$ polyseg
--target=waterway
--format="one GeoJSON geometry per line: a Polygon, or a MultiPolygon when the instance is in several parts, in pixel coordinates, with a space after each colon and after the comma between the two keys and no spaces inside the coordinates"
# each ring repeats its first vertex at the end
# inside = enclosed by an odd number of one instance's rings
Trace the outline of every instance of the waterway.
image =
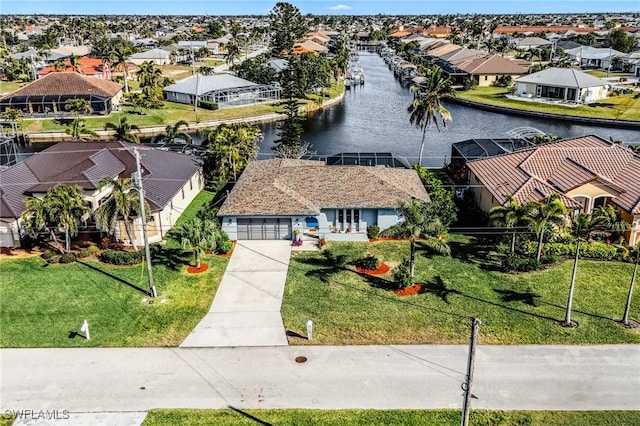
{"type": "MultiPolygon", "coordinates": [[[[409,124],[407,109],[413,98],[407,86],[402,86],[380,56],[375,53],[360,52],[360,62],[365,74],[365,84],[346,91],[345,98],[341,104],[311,114],[304,122],[303,141],[308,141],[319,156],[325,156],[343,152],[391,152],[405,157],[412,163],[417,161],[423,131],[409,124]]],[[[626,144],[640,144],[640,131],[593,126],[579,125],[559,120],[548,120],[514,116],[484,111],[450,103],[444,103],[454,119],[440,132],[434,127],[427,130],[422,164],[428,167],[440,167],[449,160],[452,143],[474,138],[506,138],[508,131],[518,127],[528,126],[564,138],[595,134],[609,140],[610,137],[626,144]]],[[[272,156],[277,123],[262,124],[264,139],[260,145],[260,158],[272,156]]]]}

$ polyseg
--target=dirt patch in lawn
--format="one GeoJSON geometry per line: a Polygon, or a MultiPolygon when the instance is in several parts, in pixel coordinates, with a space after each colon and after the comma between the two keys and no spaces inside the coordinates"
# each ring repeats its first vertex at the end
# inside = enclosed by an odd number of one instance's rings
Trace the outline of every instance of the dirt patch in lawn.
{"type": "Polygon", "coordinates": [[[423,291],[423,288],[421,284],[415,284],[411,286],[404,289],[393,290],[394,293],[399,296],[409,296],[419,294],[423,291]]]}
{"type": "Polygon", "coordinates": [[[204,263],[202,263],[200,267],[201,268],[198,268],[194,266],[189,265],[187,268],[187,273],[192,274],[197,274],[202,273],[208,270],[208,265],[204,263]]]}
{"type": "Polygon", "coordinates": [[[386,263],[381,263],[378,269],[372,269],[374,270],[366,269],[365,269],[359,266],[356,266],[357,273],[358,272],[363,274],[372,275],[381,275],[386,273],[389,272],[390,268],[386,263]]]}

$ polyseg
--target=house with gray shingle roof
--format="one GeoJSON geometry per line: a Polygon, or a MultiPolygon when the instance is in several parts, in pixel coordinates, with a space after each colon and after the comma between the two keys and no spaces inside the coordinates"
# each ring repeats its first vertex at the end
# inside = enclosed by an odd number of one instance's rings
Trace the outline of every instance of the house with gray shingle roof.
{"type": "Polygon", "coordinates": [[[216,102],[221,109],[236,106],[243,106],[251,104],[276,101],[280,98],[281,88],[271,85],[261,85],[241,78],[231,74],[217,74],[213,75],[198,75],[187,78],[177,83],[168,86],[163,89],[165,99],[169,101],[193,105],[196,98],[200,101],[207,101],[216,102]]]}
{"type": "Polygon", "coordinates": [[[398,223],[399,218],[396,209],[399,202],[409,202],[412,198],[428,201],[429,197],[416,172],[410,169],[382,167],[329,165],[322,161],[282,159],[252,161],[246,168],[218,212],[223,228],[232,239],[290,239],[295,228],[307,232],[313,232],[334,240],[367,240],[366,227],[375,224],[383,230],[398,223]]]}
{"type": "MultiPolygon", "coordinates": [[[[62,142],[33,155],[21,163],[0,171],[0,245],[4,247],[16,247],[20,245],[21,225],[20,217],[25,209],[25,200],[28,196],[41,197],[55,184],[80,185],[86,201],[93,212],[110,195],[111,188],[99,189],[99,181],[104,177],[121,178],[130,178],[136,168],[134,148],[140,152],[145,198],[151,211],[148,227],[149,242],[161,241],[196,195],[203,189],[204,182],[200,162],[191,156],[144,147],[123,142],[100,142],[84,143],[62,142]]],[[[123,230],[116,230],[116,237],[125,240],[127,235],[123,230]]],[[[137,241],[142,241],[142,235],[136,235],[137,241]]],[[[84,229],[89,232],[94,228],[84,229]]],[[[141,230],[141,225],[135,228],[141,230]]]]}
{"type": "Polygon", "coordinates": [[[511,196],[520,204],[541,200],[551,194],[560,194],[563,204],[571,211],[589,213],[597,206],[612,205],[621,212],[624,219],[631,224],[631,229],[624,235],[630,246],[640,242],[640,157],[622,145],[614,144],[594,135],[590,135],[537,146],[507,154],[467,162],[470,183],[473,187],[475,201],[483,211],[488,212],[492,207],[506,204],[507,196],[511,196]]]}
{"type": "Polygon", "coordinates": [[[592,76],[586,73],[570,68],[548,68],[538,72],[515,79],[516,96],[528,98],[533,100],[538,99],[546,101],[551,100],[555,100],[568,103],[591,103],[607,97],[609,85],[607,81],[592,76]]]}

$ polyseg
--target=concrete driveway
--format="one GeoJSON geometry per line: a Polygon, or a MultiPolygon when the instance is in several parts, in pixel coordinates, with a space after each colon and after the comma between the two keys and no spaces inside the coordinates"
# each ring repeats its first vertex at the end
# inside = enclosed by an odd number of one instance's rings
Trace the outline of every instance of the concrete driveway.
{"type": "Polygon", "coordinates": [[[181,347],[226,347],[249,346],[280,346],[288,344],[280,312],[291,251],[290,241],[238,241],[221,281],[210,310],[186,339],[182,342],[181,347]]]}

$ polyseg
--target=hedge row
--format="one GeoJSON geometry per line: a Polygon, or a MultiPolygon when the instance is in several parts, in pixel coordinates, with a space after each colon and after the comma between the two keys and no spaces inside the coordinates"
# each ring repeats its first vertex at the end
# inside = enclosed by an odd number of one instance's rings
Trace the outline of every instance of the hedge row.
{"type": "MultiPolygon", "coordinates": [[[[604,260],[613,260],[622,257],[622,253],[616,246],[609,244],[597,242],[590,243],[588,242],[580,242],[580,257],[604,260]]],[[[547,256],[575,256],[575,244],[563,243],[543,243],[542,252],[547,256]]],[[[531,241],[524,246],[525,254],[532,256],[537,252],[537,242],[531,241]]]]}

